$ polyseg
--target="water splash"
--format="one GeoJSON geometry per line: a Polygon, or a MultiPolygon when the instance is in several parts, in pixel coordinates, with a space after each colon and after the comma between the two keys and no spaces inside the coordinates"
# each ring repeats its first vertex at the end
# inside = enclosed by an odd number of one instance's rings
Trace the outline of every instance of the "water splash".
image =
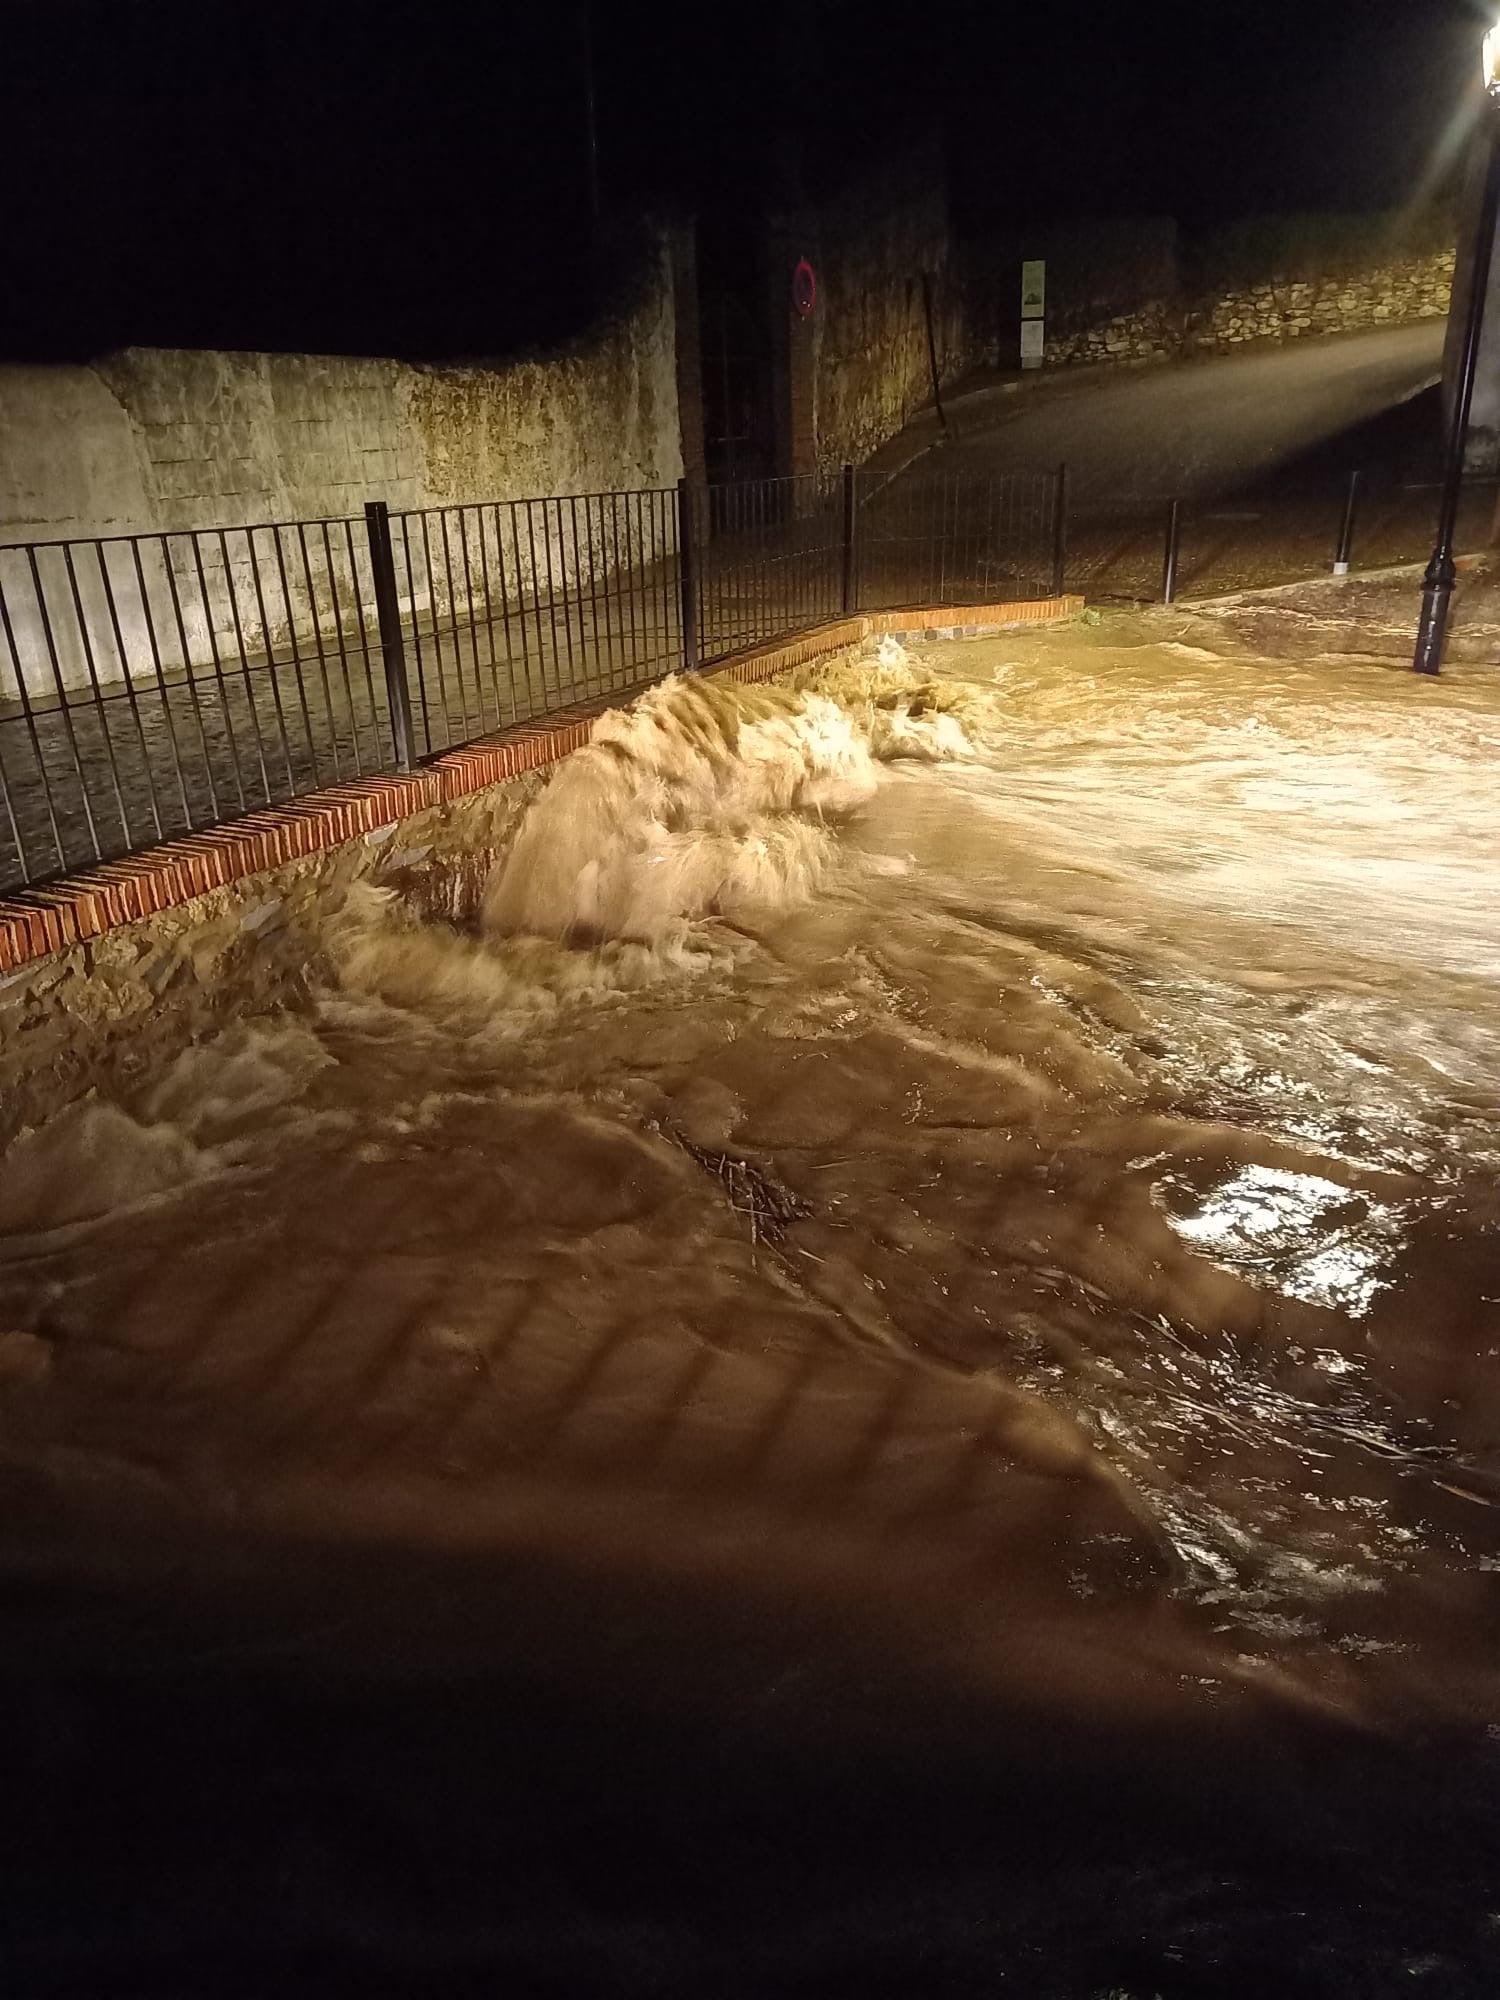
{"type": "Polygon", "coordinates": [[[588,746],[565,762],[529,815],[484,895],[483,928],[493,935],[533,934],[579,942],[621,938],[657,944],[687,919],[785,908],[810,899],[826,881],[837,854],[828,826],[867,803],[877,787],[877,762],[905,756],[936,760],[973,754],[970,737],[941,690],[888,639],[877,656],[819,669],[787,687],[742,688],[727,683],[670,678],[624,710],[605,715],[588,746]]]}

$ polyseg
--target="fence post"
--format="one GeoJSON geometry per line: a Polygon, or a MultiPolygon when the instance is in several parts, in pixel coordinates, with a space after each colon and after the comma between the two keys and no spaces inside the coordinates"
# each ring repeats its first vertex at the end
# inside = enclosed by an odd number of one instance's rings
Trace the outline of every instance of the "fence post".
{"type": "Polygon", "coordinates": [[[843,616],[850,616],[856,608],[855,543],[855,474],[853,464],[845,461],[842,471],[842,574],[841,604],[843,616]]]}
{"type": "Polygon", "coordinates": [[[1052,595],[1057,598],[1065,594],[1065,578],[1067,558],[1068,465],[1064,462],[1059,465],[1056,475],[1053,530],[1053,568],[1052,595]]]}
{"type": "Polygon", "coordinates": [[[681,629],[684,669],[693,672],[699,664],[698,607],[697,600],[697,556],[692,489],[688,477],[679,478],[677,493],[677,514],[681,629]]]}
{"type": "Polygon", "coordinates": [[[1175,602],[1179,551],[1181,501],[1174,498],[1169,504],[1167,520],[1166,541],[1162,591],[1162,602],[1169,605],[1175,602]]]}
{"type": "Polygon", "coordinates": [[[1339,540],[1331,572],[1337,576],[1347,575],[1350,569],[1351,553],[1361,472],[1356,468],[1350,474],[1339,540]]]}
{"type": "Polygon", "coordinates": [[[399,773],[410,773],[417,761],[404,647],[398,603],[387,504],[382,501],[366,502],[365,514],[394,750],[399,773]]]}

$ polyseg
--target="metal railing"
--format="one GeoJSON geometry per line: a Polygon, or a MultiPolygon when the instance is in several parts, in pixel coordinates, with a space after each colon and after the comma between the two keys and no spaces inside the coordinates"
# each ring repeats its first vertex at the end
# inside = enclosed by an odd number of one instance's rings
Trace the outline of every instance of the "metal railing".
{"type": "Polygon", "coordinates": [[[995,599],[1061,590],[1065,487],[1059,474],[935,475],[884,484],[846,468],[843,474],[504,501],[392,513],[372,502],[363,517],[0,546],[0,891],[14,890],[349,779],[407,769],[460,743],[579,704],[628,694],[677,667],[695,667],[856,609],[995,599]]]}
{"type": "Polygon", "coordinates": [[[995,478],[948,472],[938,463],[924,462],[899,479],[882,483],[857,474],[856,538],[853,559],[856,598],[861,609],[891,608],[905,604],[966,604],[1063,594],[1065,576],[1067,519],[1065,470],[1008,472],[995,478]]]}

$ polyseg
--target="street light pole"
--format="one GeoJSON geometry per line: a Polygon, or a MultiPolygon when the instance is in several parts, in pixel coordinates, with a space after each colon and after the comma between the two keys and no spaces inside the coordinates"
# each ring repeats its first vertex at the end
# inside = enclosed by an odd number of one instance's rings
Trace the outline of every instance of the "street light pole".
{"type": "Polygon", "coordinates": [[[1423,578],[1423,597],[1414,658],[1415,671],[1436,676],[1440,671],[1455,578],[1454,543],[1469,421],[1497,223],[1500,219],[1500,42],[1499,25],[1484,38],[1485,105],[1484,112],[1485,179],[1474,248],[1458,376],[1447,439],[1442,497],[1436,544],[1423,578]]]}

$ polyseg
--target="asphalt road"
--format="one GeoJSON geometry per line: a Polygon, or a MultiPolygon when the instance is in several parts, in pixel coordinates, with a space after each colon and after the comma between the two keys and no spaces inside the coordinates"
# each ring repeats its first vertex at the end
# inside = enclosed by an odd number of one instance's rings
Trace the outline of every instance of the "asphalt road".
{"type": "Polygon", "coordinates": [[[1084,514],[1129,517],[1175,495],[1190,501],[1260,488],[1291,473],[1344,435],[1371,425],[1439,380],[1445,321],[1435,321],[1164,367],[1094,373],[1076,386],[1037,387],[998,401],[990,391],[960,402],[953,413],[959,439],[938,457],[948,470],[978,473],[1068,462],[1074,505],[1084,514]]]}

